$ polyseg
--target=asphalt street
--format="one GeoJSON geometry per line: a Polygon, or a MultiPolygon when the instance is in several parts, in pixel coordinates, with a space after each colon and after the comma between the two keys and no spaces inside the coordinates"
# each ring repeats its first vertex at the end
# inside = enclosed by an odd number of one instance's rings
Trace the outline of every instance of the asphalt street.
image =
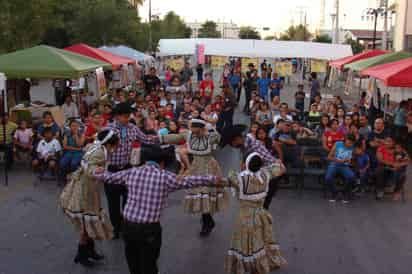
{"type": "MultiPolygon", "coordinates": [[[[377,203],[370,194],[347,205],[339,203],[331,204],[323,198],[320,191],[304,191],[301,196],[293,190],[281,189],[273,202],[270,210],[274,218],[274,232],[279,240],[283,254],[289,265],[276,273],[290,274],[412,274],[412,215],[411,196],[406,203],[396,203],[389,200],[377,203]]],[[[58,207],[58,198],[62,189],[52,181],[37,183],[27,164],[18,164],[10,175],[10,183],[8,187],[3,185],[3,177],[0,178],[0,274],[113,274],[128,273],[121,240],[106,241],[98,244],[98,248],[107,256],[104,262],[92,269],[85,269],[73,263],[77,242],[76,232],[58,207]]],[[[168,205],[162,217],[163,235],[163,244],[159,263],[162,274],[224,274],[223,264],[238,208],[237,202],[232,198],[230,210],[216,215],[217,227],[208,239],[199,238],[200,220],[199,216],[190,216],[183,213],[182,203],[183,191],[170,196],[168,205]]],[[[239,169],[239,153],[228,147],[217,153],[217,158],[223,166],[225,173],[232,169],[239,169]]],[[[284,100],[290,102],[296,85],[284,89],[284,100]]],[[[237,112],[236,119],[241,122],[246,122],[248,118],[237,112]]]]}

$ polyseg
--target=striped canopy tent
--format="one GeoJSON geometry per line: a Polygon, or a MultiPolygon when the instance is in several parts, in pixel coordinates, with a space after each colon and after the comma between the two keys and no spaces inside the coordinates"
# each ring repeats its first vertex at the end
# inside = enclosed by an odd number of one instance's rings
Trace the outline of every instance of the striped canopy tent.
{"type": "Polygon", "coordinates": [[[389,53],[358,61],[348,64],[344,66],[345,69],[349,69],[353,71],[358,72],[366,69],[372,67],[379,65],[393,62],[412,57],[412,53],[404,52],[392,52],[394,53],[389,53]]]}
{"type": "Polygon", "coordinates": [[[385,86],[391,87],[395,87],[412,88],[412,58],[408,58],[402,60],[390,63],[380,65],[363,70],[361,74],[365,76],[369,76],[381,80],[385,86]]]}
{"type": "Polygon", "coordinates": [[[351,63],[361,60],[381,55],[388,53],[388,51],[381,50],[376,50],[367,51],[351,56],[349,56],[339,59],[329,62],[329,65],[340,70],[343,70],[344,66],[351,63]]]}

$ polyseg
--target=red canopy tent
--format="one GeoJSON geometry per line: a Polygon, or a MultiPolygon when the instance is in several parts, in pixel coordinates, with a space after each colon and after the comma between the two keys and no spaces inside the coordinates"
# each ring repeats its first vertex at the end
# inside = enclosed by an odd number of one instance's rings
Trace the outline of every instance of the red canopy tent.
{"type": "Polygon", "coordinates": [[[65,50],[77,53],[86,56],[106,62],[111,64],[113,68],[114,69],[118,69],[121,65],[126,64],[132,64],[136,63],[136,61],[132,59],[125,57],[113,54],[109,52],[99,49],[90,46],[86,44],[77,44],[69,47],[64,48],[64,51],[65,50]]]}
{"type": "Polygon", "coordinates": [[[386,51],[377,49],[377,50],[366,51],[352,56],[350,56],[335,60],[329,62],[329,65],[333,67],[337,68],[342,71],[344,65],[355,62],[360,60],[369,58],[384,54],[389,53],[389,51],[386,51]]]}
{"type": "Polygon", "coordinates": [[[372,67],[361,71],[362,75],[373,77],[382,81],[386,86],[393,87],[399,87],[412,88],[412,58],[409,58],[398,61],[384,64],[372,67]]]}

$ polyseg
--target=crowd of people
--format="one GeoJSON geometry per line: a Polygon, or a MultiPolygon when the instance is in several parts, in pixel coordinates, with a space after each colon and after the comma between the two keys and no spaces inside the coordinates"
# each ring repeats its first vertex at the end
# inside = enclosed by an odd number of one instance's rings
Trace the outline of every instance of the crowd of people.
{"type": "Polygon", "coordinates": [[[393,199],[398,201],[406,179],[406,169],[409,163],[408,144],[412,130],[412,101],[404,101],[395,109],[393,124],[389,125],[378,112],[367,108],[364,95],[357,105],[348,106],[338,95],[332,100],[322,99],[321,86],[316,73],[311,73],[308,90],[304,84],[299,84],[294,95],[295,103],[293,107],[282,101],[285,78],[272,71],[270,66],[262,64],[259,69],[250,63],[247,72],[242,72],[240,63],[225,64],[219,81],[215,81],[212,72],[205,71],[201,65],[196,68],[197,82],[193,78],[193,69],[188,62],[180,72],[166,67],[164,81],[160,79],[154,67],[129,90],[118,89],[102,100],[91,104],[85,101],[82,91],[79,95],[66,94],[62,109],[67,121],[60,129],[50,112],[44,112],[40,123],[34,125],[29,121],[19,121],[17,126],[5,116],[0,128],[5,124],[6,136],[0,135],[0,149],[5,152],[7,168],[12,168],[14,158],[26,154],[30,156],[33,168],[42,176],[49,173],[56,176],[66,186],[60,199],[65,213],[80,232],[79,248],[74,262],[91,267],[94,260],[104,259],[95,249],[93,240],[124,238],[127,258],[130,273],[156,273],[161,241],[160,216],[168,194],[179,189],[188,189],[184,201],[185,212],[201,215],[200,236],[207,237],[216,225],[212,214],[224,210],[228,204],[227,186],[236,189],[241,208],[225,264],[228,273],[267,273],[285,264],[276,241],[272,237],[271,217],[267,210],[281,180],[287,175],[287,168],[300,168],[306,165],[301,153],[304,147],[318,148],[319,161],[325,163],[325,183],[332,195],[330,201],[335,202],[343,192],[342,202],[348,203],[355,195],[374,189],[377,199],[383,199],[385,188],[393,184],[393,199]],[[240,149],[243,155],[242,172],[232,172],[224,179],[219,163],[214,159],[213,151],[227,144],[240,149]],[[250,117],[250,126],[232,125],[236,107],[250,117]],[[104,188],[108,203],[109,218],[102,209],[99,193],[100,183],[104,188]],[[259,215],[259,225],[252,217],[251,213],[259,215]],[[244,94],[244,105],[239,105],[244,94]],[[254,243],[247,243],[248,239],[254,239],[254,243]],[[169,171],[174,163],[174,172],[169,171]],[[341,192],[338,187],[343,184],[341,192]]]}

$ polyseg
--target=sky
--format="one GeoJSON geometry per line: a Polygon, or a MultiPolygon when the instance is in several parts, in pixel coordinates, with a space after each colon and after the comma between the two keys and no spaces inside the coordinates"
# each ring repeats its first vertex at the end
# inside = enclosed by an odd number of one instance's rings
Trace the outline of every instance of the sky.
{"type": "MultiPolygon", "coordinates": [[[[279,33],[287,29],[292,23],[299,24],[301,19],[299,10],[303,10],[307,12],[307,21],[312,31],[319,25],[320,17],[320,4],[321,0],[206,0],[152,0],[152,13],[163,15],[169,11],[173,11],[179,15],[187,22],[201,22],[207,20],[233,22],[240,26],[250,25],[258,28],[269,27],[270,32],[263,32],[264,35],[269,35],[274,32],[279,33]]],[[[377,0],[340,0],[340,16],[341,28],[346,29],[373,29],[373,21],[362,20],[362,15],[366,8],[371,7],[376,7],[377,0]]],[[[326,28],[330,29],[332,20],[330,15],[333,11],[335,0],[326,0],[325,11],[325,16],[326,28]]],[[[143,7],[141,7],[139,12],[141,17],[146,21],[148,17],[148,4],[149,0],[145,0],[143,7]]]]}

